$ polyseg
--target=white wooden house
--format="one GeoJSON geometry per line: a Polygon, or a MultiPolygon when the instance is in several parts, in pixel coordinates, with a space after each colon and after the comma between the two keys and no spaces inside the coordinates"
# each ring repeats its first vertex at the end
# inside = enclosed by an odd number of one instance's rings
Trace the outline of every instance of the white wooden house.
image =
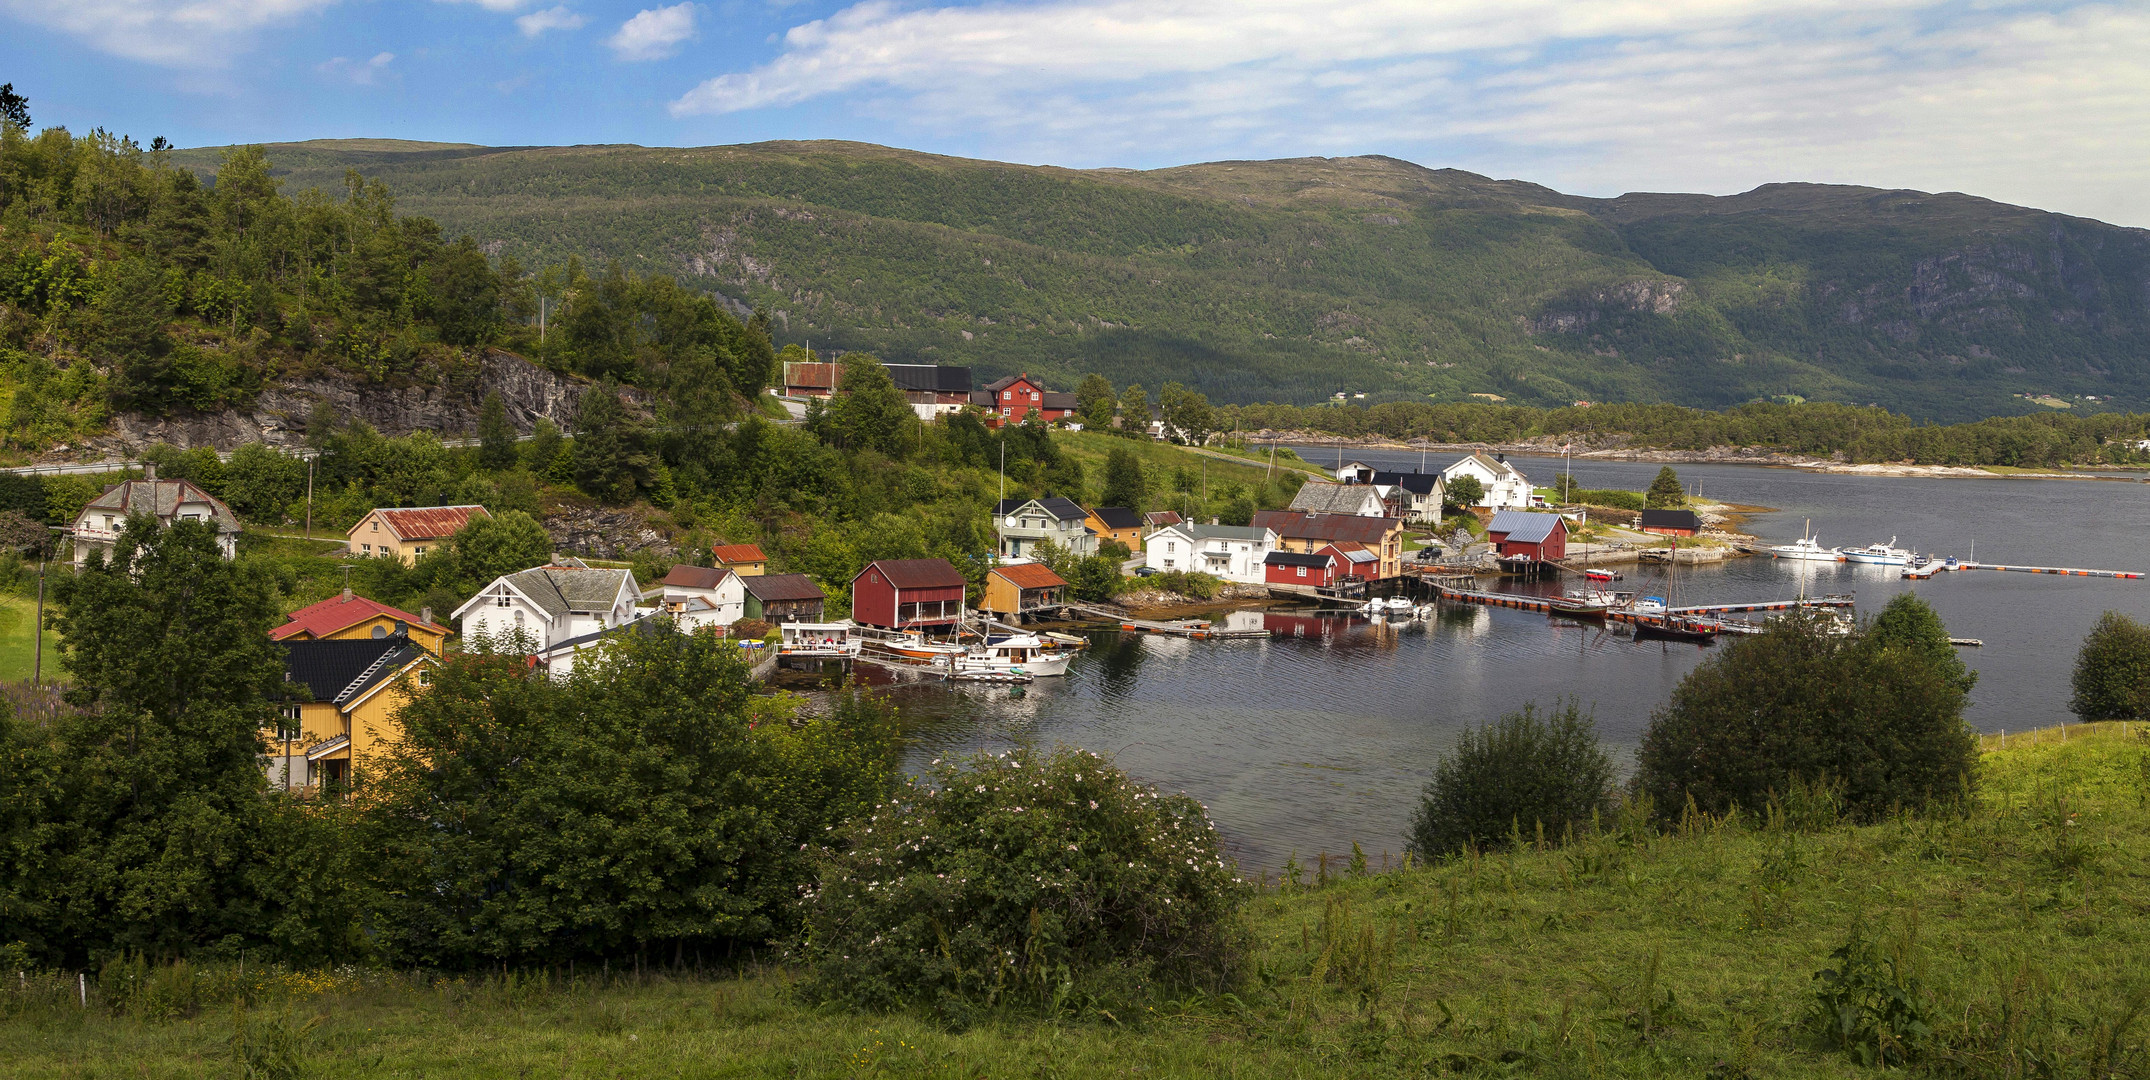
{"type": "Polygon", "coordinates": [[[555,558],[555,563],[504,575],[493,581],[453,613],[467,641],[483,636],[498,640],[520,631],[540,650],[633,622],[641,613],[636,606],[640,591],[630,570],[590,567],[573,558],[555,558]]]}
{"type": "Polygon", "coordinates": [[[658,610],[671,616],[682,629],[692,629],[707,625],[717,626],[721,632],[746,616],[747,591],[743,579],[728,568],[707,568],[681,564],[673,567],[656,591],[661,592],[658,610]]]}
{"type": "Polygon", "coordinates": [[[71,527],[75,566],[80,569],[93,551],[109,555],[131,515],[147,515],[166,528],[179,521],[204,521],[216,529],[218,546],[226,559],[234,558],[241,524],[227,505],[192,482],[184,480],[158,480],[154,462],[143,465],[144,477],[108,487],[79,512],[71,527]]]}
{"type": "Polygon", "coordinates": [[[1210,574],[1231,581],[1257,584],[1266,581],[1264,559],[1276,547],[1277,537],[1269,529],[1259,527],[1188,524],[1182,523],[1161,528],[1145,539],[1145,564],[1158,571],[1190,571],[1210,574]]]}
{"type": "Polygon", "coordinates": [[[1483,501],[1479,505],[1497,511],[1503,509],[1528,509],[1532,504],[1532,490],[1529,480],[1501,455],[1488,456],[1474,452],[1443,469],[1441,476],[1444,487],[1452,488],[1459,477],[1470,476],[1477,478],[1484,491],[1483,501]]]}

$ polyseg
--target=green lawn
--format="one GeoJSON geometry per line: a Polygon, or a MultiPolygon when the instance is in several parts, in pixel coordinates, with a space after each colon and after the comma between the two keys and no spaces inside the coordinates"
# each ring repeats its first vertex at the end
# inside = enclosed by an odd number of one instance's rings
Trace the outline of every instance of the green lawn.
{"type": "MultiPolygon", "coordinates": [[[[1164,1000],[1139,1015],[1002,1016],[958,1034],[916,1015],[861,1015],[801,1005],[785,968],[599,988],[481,977],[432,981],[365,971],[249,975],[260,999],[244,1022],[257,1040],[320,1022],[296,1038],[308,1077],[864,1077],[1412,1077],[1444,1074],[1731,1078],[1875,1076],[1810,1024],[1820,972],[1857,926],[1882,958],[1864,976],[1898,987],[1931,1034],[1917,1041],[1924,1076],[2143,1076],[2150,1018],[2127,1010],[2147,992],[2139,961],[2150,947],[2150,745],[2137,726],[2105,725],[1989,749],[1971,812],[1801,833],[1752,821],[1694,821],[1670,834],[1616,828],[1568,847],[1475,858],[1401,872],[1350,874],[1343,857],[1330,860],[1331,883],[1259,894],[1249,910],[1256,974],[1233,995],[1164,1000]]],[[[0,1055],[11,1077],[231,1077],[235,1012],[226,1004],[165,1021],[75,1007],[70,976],[29,986],[0,1030],[0,1055]]]]}
{"type": "MultiPolygon", "coordinates": [[[[26,681],[32,677],[35,660],[36,642],[33,636],[37,606],[34,597],[0,596],[0,681],[26,681]]],[[[47,629],[44,633],[44,673],[48,678],[57,674],[59,635],[47,629]]]]}
{"type": "MultiPolygon", "coordinates": [[[[1266,464],[1238,463],[1211,456],[1192,453],[1181,447],[1148,439],[1129,439],[1107,434],[1086,432],[1057,432],[1053,438],[1063,451],[1081,462],[1092,487],[1101,485],[1107,456],[1114,448],[1132,451],[1147,469],[1169,472],[1184,467],[1198,475],[1206,471],[1212,490],[1220,483],[1235,481],[1248,485],[1250,489],[1259,486],[1270,473],[1266,464]]],[[[1295,473],[1304,479],[1303,466],[1289,468],[1280,460],[1275,473],[1280,477],[1295,473]]]]}

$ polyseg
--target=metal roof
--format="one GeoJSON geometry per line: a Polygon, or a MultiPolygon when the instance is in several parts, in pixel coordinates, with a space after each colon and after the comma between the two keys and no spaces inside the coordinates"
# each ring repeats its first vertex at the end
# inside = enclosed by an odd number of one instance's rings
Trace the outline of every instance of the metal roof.
{"type": "Polygon", "coordinates": [[[898,589],[967,588],[967,582],[955,567],[944,559],[877,560],[860,571],[860,576],[877,569],[887,581],[898,589]]]}
{"type": "Polygon", "coordinates": [[[1176,532],[1196,540],[1217,539],[1245,541],[1265,541],[1270,530],[1256,526],[1235,526],[1182,523],[1158,531],[1176,532]]]}
{"type": "Polygon", "coordinates": [[[1563,526],[1564,520],[1560,515],[1509,510],[1497,511],[1487,527],[1487,533],[1506,533],[1506,540],[1530,543],[1542,542],[1550,536],[1556,526],[1563,526]]]}
{"type": "Polygon", "coordinates": [[[347,628],[365,620],[384,615],[408,624],[422,627],[444,634],[448,632],[446,628],[423,620],[415,615],[361,596],[339,595],[302,608],[290,614],[288,622],[272,629],[269,634],[272,640],[282,640],[304,634],[319,638],[347,628]]]}
{"type": "Polygon", "coordinates": [[[554,617],[574,611],[587,612],[608,612],[631,580],[631,571],[621,569],[556,566],[544,566],[504,576],[514,587],[554,617]]]}
{"type": "Polygon", "coordinates": [[[990,572],[1025,590],[1060,587],[1069,584],[1048,567],[1037,562],[996,567],[990,572]]]}
{"type": "Polygon", "coordinates": [[[1268,565],[1320,567],[1325,567],[1331,564],[1333,557],[1318,554],[1275,551],[1267,554],[1263,562],[1268,565]]]}
{"type": "Polygon", "coordinates": [[[374,512],[402,540],[421,540],[445,538],[453,535],[466,525],[474,515],[491,515],[483,505],[459,505],[427,508],[377,508],[374,512]]]}
{"type": "Polygon", "coordinates": [[[883,364],[896,386],[904,391],[969,394],[972,390],[971,368],[962,366],[917,365],[905,364],[883,364]]]}
{"type": "Polygon", "coordinates": [[[741,580],[748,592],[765,603],[786,601],[825,600],[825,592],[806,575],[794,573],[752,576],[743,576],[741,580]]]}
{"type": "Polygon", "coordinates": [[[1388,485],[1400,487],[1409,492],[1423,496],[1432,494],[1440,482],[1440,474],[1416,472],[1377,472],[1372,475],[1370,483],[1377,485],[1388,485]]]}
{"type": "Polygon", "coordinates": [[[304,687],[311,700],[341,705],[428,654],[424,648],[411,642],[407,635],[397,634],[378,639],[344,639],[288,641],[282,643],[287,652],[285,674],[287,682],[304,687]]]}
{"type": "Polygon", "coordinates": [[[716,545],[711,548],[713,557],[717,562],[731,564],[766,562],[766,557],[757,544],[742,544],[716,545]]]}

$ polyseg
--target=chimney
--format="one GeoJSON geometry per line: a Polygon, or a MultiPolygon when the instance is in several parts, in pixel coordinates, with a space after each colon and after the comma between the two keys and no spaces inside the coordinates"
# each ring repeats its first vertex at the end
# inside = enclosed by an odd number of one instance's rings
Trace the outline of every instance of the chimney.
{"type": "Polygon", "coordinates": [[[351,601],[354,597],[353,589],[346,584],[342,589],[341,596],[342,601],[347,602],[351,601]]]}
{"type": "Polygon", "coordinates": [[[433,610],[429,605],[421,608],[420,617],[420,622],[429,625],[433,625],[433,610]]]}
{"type": "Polygon", "coordinates": [[[155,481],[157,478],[156,465],[154,461],[143,462],[143,479],[147,481],[155,481]]]}

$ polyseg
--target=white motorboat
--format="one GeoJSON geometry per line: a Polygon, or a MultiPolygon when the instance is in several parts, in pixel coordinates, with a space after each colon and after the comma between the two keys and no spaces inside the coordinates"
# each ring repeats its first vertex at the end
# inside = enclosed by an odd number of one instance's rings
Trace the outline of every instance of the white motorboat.
{"type": "Polygon", "coordinates": [[[1392,597],[1385,600],[1385,607],[1388,613],[1393,614],[1409,612],[1415,610],[1416,604],[1412,601],[1402,597],[1392,597]]]}
{"type": "Polygon", "coordinates": [[[1892,537],[1887,544],[1877,543],[1859,548],[1843,548],[1838,550],[1846,562],[1871,565],[1902,566],[1912,565],[1917,557],[1915,552],[1895,547],[1896,537],[1892,537]]]}
{"type": "Polygon", "coordinates": [[[1770,549],[1774,558],[1802,561],[1818,561],[1833,562],[1842,561],[1838,550],[1820,545],[1816,536],[1812,535],[1810,529],[1805,536],[1793,543],[1775,546],[1770,549]]]}
{"type": "Polygon", "coordinates": [[[1656,596],[1641,596],[1632,600],[1628,607],[1629,612],[1638,615],[1662,615],[1667,613],[1668,607],[1664,598],[1656,596]]]}
{"type": "Polygon", "coordinates": [[[1035,676],[1057,676],[1065,674],[1073,657],[1072,653],[1052,646],[1035,634],[1021,634],[1004,637],[972,648],[956,662],[959,670],[1018,671],[1035,676]]]}

